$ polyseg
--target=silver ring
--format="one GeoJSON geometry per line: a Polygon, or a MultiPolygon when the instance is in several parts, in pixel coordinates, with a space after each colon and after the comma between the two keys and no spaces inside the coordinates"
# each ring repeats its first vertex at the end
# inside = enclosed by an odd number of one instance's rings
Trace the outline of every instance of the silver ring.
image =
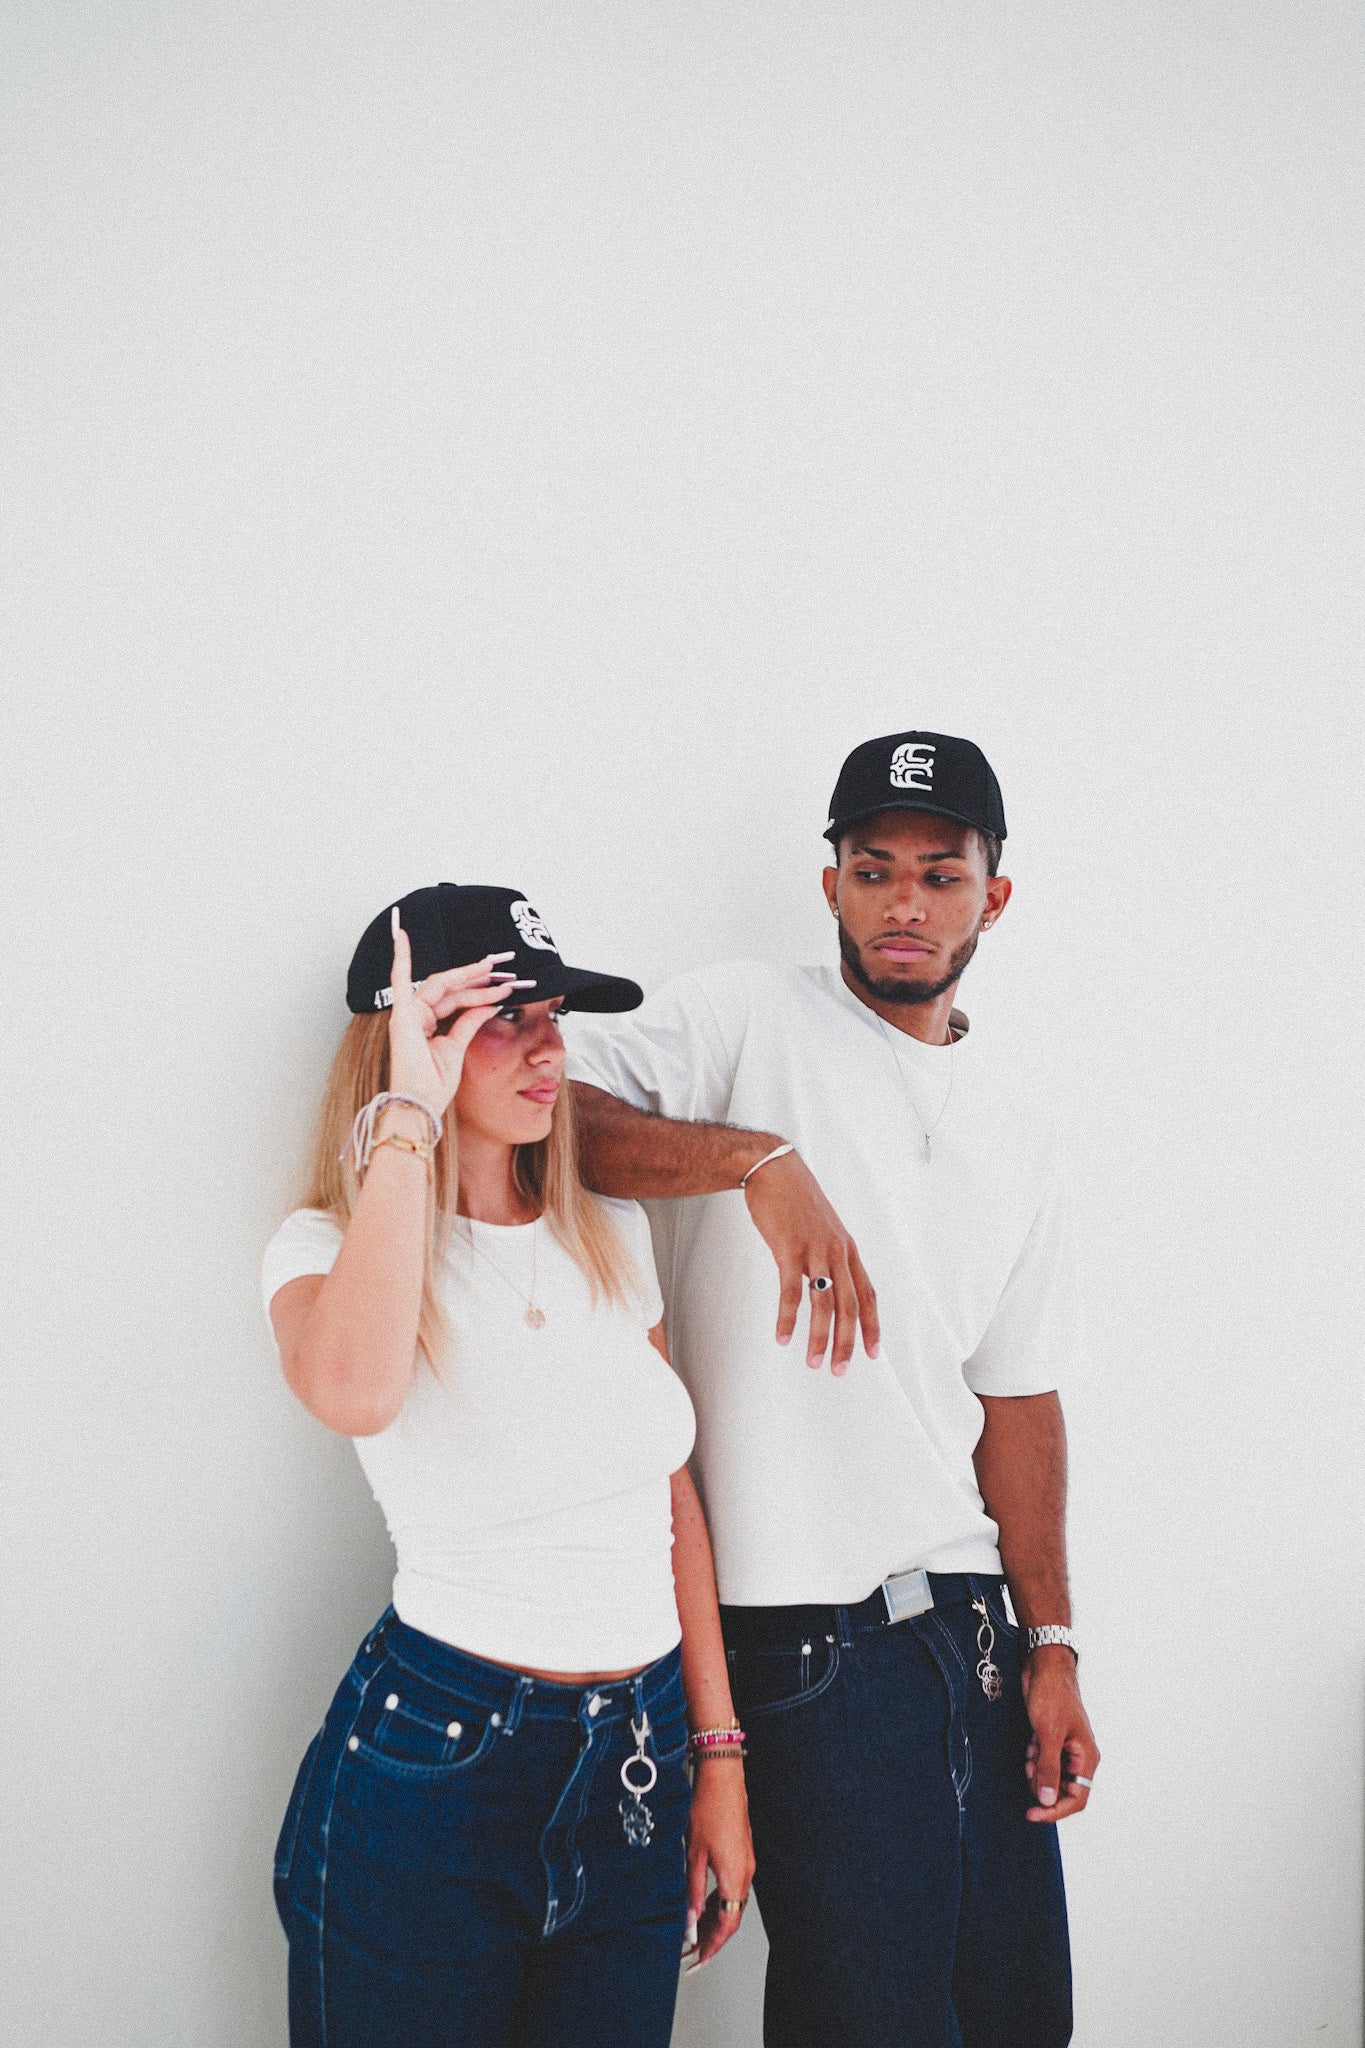
{"type": "Polygon", "coordinates": [[[1074,1785],[1078,1785],[1089,1789],[1093,1789],[1093,1779],[1079,1774],[1071,1777],[1069,1782],[1074,1785]]]}
{"type": "Polygon", "coordinates": [[[810,1278],[809,1284],[812,1291],[817,1292],[826,1291],[832,1287],[832,1281],[827,1275],[810,1278]]]}

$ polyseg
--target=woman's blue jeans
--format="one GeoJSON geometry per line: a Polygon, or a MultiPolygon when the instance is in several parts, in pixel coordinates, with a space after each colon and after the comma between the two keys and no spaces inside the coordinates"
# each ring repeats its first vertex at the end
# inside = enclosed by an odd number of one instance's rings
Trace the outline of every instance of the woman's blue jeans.
{"type": "Polygon", "coordinates": [[[676,1649],[632,1679],[583,1688],[535,1680],[451,1648],[401,1623],[390,1609],[361,1647],[300,1767],[277,1845],[274,1892],[289,1941],[289,2015],[291,2048],[553,2048],[609,2040],[626,2048],[668,2048],[685,1922],[686,1714],[676,1649]],[[644,1798],[654,1825],[643,1846],[626,1835],[621,1772],[646,1713],[657,1782],[644,1798]]]}
{"type": "Polygon", "coordinates": [[[1030,1730],[1022,1696],[1020,1644],[1003,1606],[999,1578],[931,1578],[936,1608],[893,1625],[857,1625],[846,1608],[722,1609],[735,1707],[748,1736],[747,1781],[757,1864],[755,1887],[770,1945],[764,2024],[765,2048],[1062,2048],[1071,2037],[1071,1988],[1067,1920],[1056,1826],[1025,1819],[1031,1797],[1023,1766],[1030,1730]],[[980,1622],[970,1600],[985,1600],[1002,1684],[999,1698],[988,1699],[978,1675],[980,1622]]]}

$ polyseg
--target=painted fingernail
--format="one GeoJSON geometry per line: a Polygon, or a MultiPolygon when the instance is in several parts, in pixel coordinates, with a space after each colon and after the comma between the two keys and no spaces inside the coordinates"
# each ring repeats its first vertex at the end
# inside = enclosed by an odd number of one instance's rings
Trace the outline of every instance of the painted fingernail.
{"type": "Polygon", "coordinates": [[[396,905],[392,907],[391,916],[391,931],[395,936],[400,928],[400,914],[398,906],[396,905]]]}
{"type": "Polygon", "coordinates": [[[1054,1788],[1045,1786],[1039,1792],[1039,1804],[1045,1807],[1050,1807],[1057,1802],[1057,1793],[1054,1788]]]}
{"type": "Polygon", "coordinates": [[[879,1342],[870,1347],[867,1351],[867,1356],[874,1361],[880,1358],[881,1352],[881,1348],[879,1342]]]}
{"type": "Polygon", "coordinates": [[[695,1941],[699,1914],[693,1909],[689,1909],[686,1918],[684,1946],[691,1946],[695,1941]]]}
{"type": "Polygon", "coordinates": [[[504,949],[506,950],[491,953],[486,957],[489,961],[494,960],[515,957],[515,949],[504,949]]]}
{"type": "Polygon", "coordinates": [[[791,1341],[791,1333],[786,1334],[779,1334],[776,1339],[779,1346],[784,1347],[788,1346],[791,1341]]]}

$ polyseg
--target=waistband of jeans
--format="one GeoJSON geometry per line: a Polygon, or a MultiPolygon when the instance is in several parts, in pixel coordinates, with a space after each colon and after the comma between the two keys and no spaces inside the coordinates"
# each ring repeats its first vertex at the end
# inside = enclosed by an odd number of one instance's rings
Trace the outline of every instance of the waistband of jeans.
{"type": "MultiPolygon", "coordinates": [[[[857,1603],[748,1606],[721,1605],[720,1613],[727,1647],[779,1647],[816,1636],[842,1636],[841,1617],[852,1632],[893,1626],[880,1585],[865,1599],[857,1603]]],[[[968,1602],[1004,1585],[1003,1575],[928,1573],[927,1577],[935,1609],[945,1609],[968,1602]]]]}
{"type": "Polygon", "coordinates": [[[681,1646],[676,1646],[631,1677],[580,1685],[535,1678],[445,1643],[405,1623],[389,1607],[362,1644],[354,1669],[359,1677],[392,1659],[430,1684],[449,1691],[463,1701],[501,1712],[505,1718],[581,1722],[585,1715],[598,1726],[646,1711],[656,1713],[670,1692],[681,1702],[681,1646]]]}

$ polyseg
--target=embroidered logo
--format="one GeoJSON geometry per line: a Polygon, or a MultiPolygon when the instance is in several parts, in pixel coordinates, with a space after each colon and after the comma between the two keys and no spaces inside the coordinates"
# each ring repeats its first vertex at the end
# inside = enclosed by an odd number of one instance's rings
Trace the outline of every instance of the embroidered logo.
{"type": "Polygon", "coordinates": [[[935,746],[927,743],[906,743],[895,748],[890,767],[890,783],[897,789],[932,791],[935,746]]]}
{"type": "Polygon", "coordinates": [[[555,944],[544,923],[525,899],[519,899],[510,905],[510,914],[523,941],[528,947],[556,952],[555,944]]]}

